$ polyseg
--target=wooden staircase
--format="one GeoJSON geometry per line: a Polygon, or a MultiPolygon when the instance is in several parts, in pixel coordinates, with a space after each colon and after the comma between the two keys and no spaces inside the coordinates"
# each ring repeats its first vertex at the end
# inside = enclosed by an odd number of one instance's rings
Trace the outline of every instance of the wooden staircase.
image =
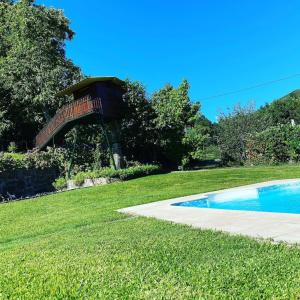
{"type": "Polygon", "coordinates": [[[59,139],[63,135],[71,128],[75,125],[74,124],[80,120],[81,123],[86,122],[95,122],[95,119],[100,117],[103,113],[101,99],[99,98],[92,99],[91,96],[86,96],[84,97],[64,106],[59,109],[55,115],[45,126],[38,134],[35,139],[35,146],[37,150],[41,150],[52,143],[54,144],[55,140],[59,139]]]}

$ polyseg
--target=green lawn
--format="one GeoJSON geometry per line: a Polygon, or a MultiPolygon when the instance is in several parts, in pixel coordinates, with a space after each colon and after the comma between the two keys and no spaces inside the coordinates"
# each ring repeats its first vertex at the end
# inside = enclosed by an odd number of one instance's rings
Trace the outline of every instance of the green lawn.
{"type": "Polygon", "coordinates": [[[283,245],[275,245],[268,242],[259,242],[243,237],[239,237],[211,231],[203,231],[152,219],[136,217],[132,218],[116,212],[118,208],[154,201],[257,182],[274,179],[291,178],[300,177],[300,166],[283,166],[277,167],[223,169],[198,172],[176,173],[152,176],[117,184],[73,191],[0,206],[0,299],[189,299],[210,298],[231,299],[296,298],[300,296],[300,249],[283,245]]]}

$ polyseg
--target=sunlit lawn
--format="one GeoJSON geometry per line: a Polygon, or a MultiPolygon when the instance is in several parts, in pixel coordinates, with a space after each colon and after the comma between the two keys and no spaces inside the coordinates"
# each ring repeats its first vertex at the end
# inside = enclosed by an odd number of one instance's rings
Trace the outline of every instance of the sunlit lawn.
{"type": "Polygon", "coordinates": [[[152,176],[117,184],[73,191],[15,203],[0,205],[0,299],[160,299],[239,298],[243,299],[282,298],[290,299],[300,297],[300,249],[283,245],[277,245],[211,231],[203,231],[152,219],[132,217],[118,213],[116,209],[138,204],[273,179],[300,177],[300,166],[282,166],[270,167],[209,170],[211,171],[176,173],[152,176]]]}

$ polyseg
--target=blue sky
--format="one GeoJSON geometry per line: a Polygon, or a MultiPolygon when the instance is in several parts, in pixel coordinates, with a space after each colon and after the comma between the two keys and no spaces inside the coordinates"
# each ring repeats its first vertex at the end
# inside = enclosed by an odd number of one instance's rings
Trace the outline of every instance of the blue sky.
{"type": "Polygon", "coordinates": [[[202,105],[202,112],[214,122],[219,113],[239,102],[243,104],[253,100],[258,106],[282,96],[293,90],[300,88],[300,76],[259,88],[236,94],[205,100],[207,97],[240,89],[250,86],[300,73],[300,56],[299,21],[300,1],[296,0],[282,1],[272,0],[237,0],[188,0],[184,1],[172,0],[116,0],[112,1],[94,0],[40,0],[36,3],[63,9],[66,15],[71,21],[71,27],[76,33],[74,40],[67,45],[67,54],[88,75],[110,75],[142,81],[150,94],[167,83],[177,86],[184,77],[191,83],[191,98],[196,101],[200,101],[202,105]]]}

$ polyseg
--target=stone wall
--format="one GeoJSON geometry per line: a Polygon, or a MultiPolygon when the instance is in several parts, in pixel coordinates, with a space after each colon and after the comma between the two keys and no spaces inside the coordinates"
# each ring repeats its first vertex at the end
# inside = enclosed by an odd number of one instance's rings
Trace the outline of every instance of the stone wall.
{"type": "Polygon", "coordinates": [[[24,169],[20,169],[13,172],[9,172],[0,173],[0,195],[6,198],[9,198],[8,195],[12,195],[16,198],[20,198],[48,192],[54,191],[52,184],[58,176],[58,172],[54,169],[43,169],[45,170],[37,169],[32,169],[28,170],[24,169]]]}

